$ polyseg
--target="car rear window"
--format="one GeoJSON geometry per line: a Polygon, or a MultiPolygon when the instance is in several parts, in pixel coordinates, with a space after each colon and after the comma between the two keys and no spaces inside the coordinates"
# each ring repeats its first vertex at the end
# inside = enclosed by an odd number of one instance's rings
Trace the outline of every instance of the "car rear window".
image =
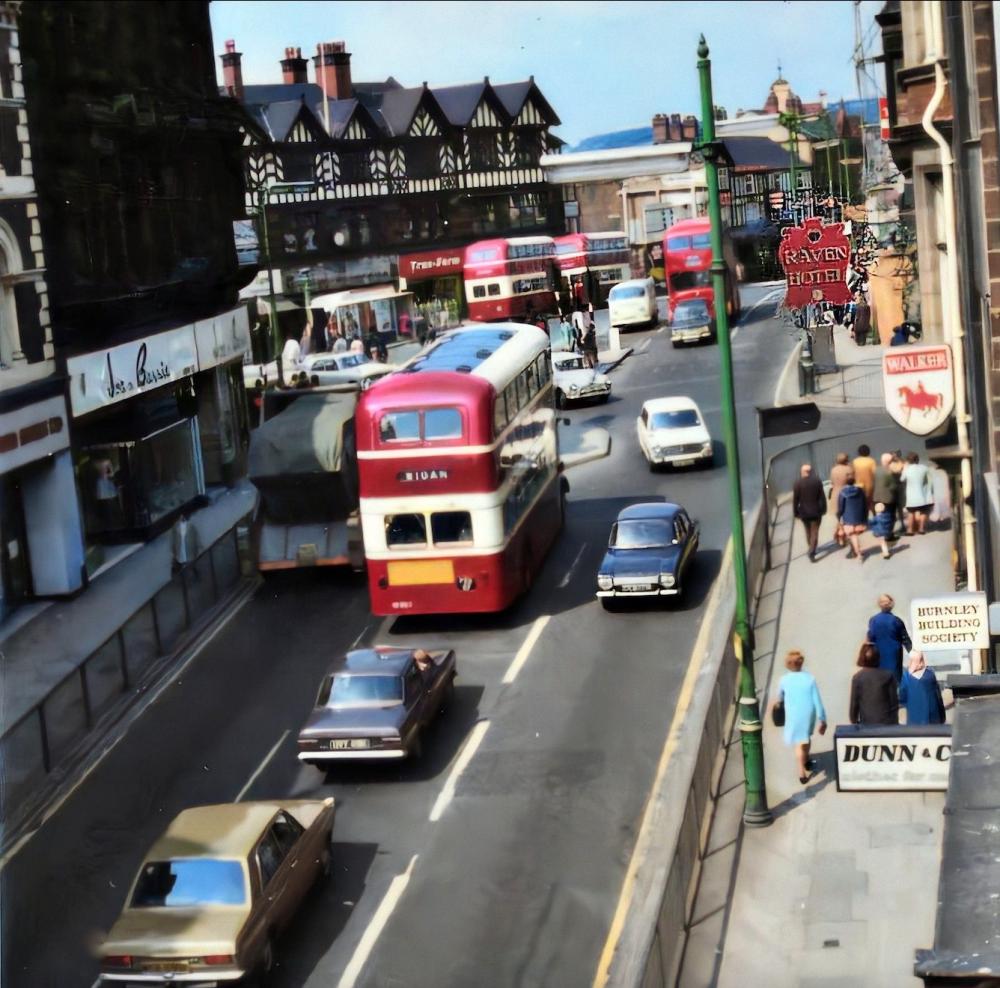
{"type": "Polygon", "coordinates": [[[247,901],[243,870],[239,861],[193,858],[150,862],[143,866],[130,905],[135,908],[166,907],[180,908],[210,905],[242,905],[247,901]]]}
{"type": "Polygon", "coordinates": [[[462,438],[462,417],[458,408],[450,407],[428,409],[424,414],[424,431],[423,438],[429,440],[462,438]]]}
{"type": "Polygon", "coordinates": [[[321,689],[318,705],[339,706],[361,704],[394,704],[402,701],[402,682],[399,676],[379,675],[354,675],[345,673],[328,677],[325,700],[321,689]]]}

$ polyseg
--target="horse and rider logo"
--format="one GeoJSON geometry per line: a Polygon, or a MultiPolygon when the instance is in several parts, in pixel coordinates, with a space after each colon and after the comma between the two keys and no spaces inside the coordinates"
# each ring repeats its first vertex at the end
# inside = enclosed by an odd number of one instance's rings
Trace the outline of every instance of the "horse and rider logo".
{"type": "Polygon", "coordinates": [[[917,435],[927,435],[943,425],[954,408],[954,389],[950,348],[946,344],[888,349],[883,355],[883,379],[886,408],[891,417],[902,427],[917,435]]]}

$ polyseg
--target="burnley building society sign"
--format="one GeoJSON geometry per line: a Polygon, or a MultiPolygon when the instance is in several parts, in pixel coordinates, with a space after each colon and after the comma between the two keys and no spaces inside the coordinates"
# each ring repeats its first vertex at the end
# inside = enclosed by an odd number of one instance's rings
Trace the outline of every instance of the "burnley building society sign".
{"type": "Polygon", "coordinates": [[[911,625],[913,648],[922,651],[933,651],[963,649],[988,649],[990,645],[988,602],[985,594],[976,592],[944,594],[936,597],[914,599],[911,604],[911,625]]]}

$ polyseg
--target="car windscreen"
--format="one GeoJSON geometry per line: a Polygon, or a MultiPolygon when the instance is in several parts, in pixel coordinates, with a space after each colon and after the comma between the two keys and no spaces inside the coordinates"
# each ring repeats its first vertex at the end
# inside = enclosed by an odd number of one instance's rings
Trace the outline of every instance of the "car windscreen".
{"type": "Polygon", "coordinates": [[[692,427],[700,424],[698,414],[694,409],[678,409],[680,410],[655,412],[651,417],[650,424],[651,429],[668,429],[692,427]]]}
{"type": "Polygon", "coordinates": [[[645,286],[641,285],[633,286],[619,286],[612,288],[609,297],[612,300],[617,301],[644,297],[646,292],[645,286]]]}
{"type": "Polygon", "coordinates": [[[636,519],[618,522],[610,545],[620,549],[633,549],[662,548],[673,543],[673,530],[669,521],[654,519],[636,519]]]}
{"type": "Polygon", "coordinates": [[[672,325],[683,326],[708,323],[710,319],[708,309],[704,302],[679,303],[673,316],[672,325]]]}
{"type": "Polygon", "coordinates": [[[555,371],[583,370],[586,366],[582,357],[568,358],[570,359],[558,360],[555,364],[555,371]]]}
{"type": "Polygon", "coordinates": [[[318,700],[318,705],[343,706],[372,704],[379,705],[388,705],[402,702],[402,682],[399,676],[391,675],[355,675],[343,673],[329,677],[332,681],[323,685],[318,700]]]}
{"type": "Polygon", "coordinates": [[[130,903],[133,908],[166,907],[185,908],[213,905],[223,906],[242,905],[246,900],[244,873],[239,861],[194,858],[147,862],[143,867],[130,903]]]}

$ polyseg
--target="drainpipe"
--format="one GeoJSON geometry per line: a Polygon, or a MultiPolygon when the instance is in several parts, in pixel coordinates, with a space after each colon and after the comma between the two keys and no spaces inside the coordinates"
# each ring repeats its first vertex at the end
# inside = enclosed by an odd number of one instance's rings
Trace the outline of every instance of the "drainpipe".
{"type": "MultiPolygon", "coordinates": [[[[923,129],[939,148],[942,169],[943,203],[945,213],[946,273],[944,320],[945,339],[951,346],[953,360],[958,447],[961,458],[960,488],[963,501],[963,537],[967,566],[967,590],[978,590],[978,573],[975,532],[976,519],[971,504],[973,489],[971,450],[969,437],[965,366],[964,337],[960,309],[957,236],[953,175],[954,161],[949,143],[934,126],[933,118],[943,99],[947,83],[942,63],[942,46],[938,41],[934,46],[935,68],[935,89],[922,117],[923,129]]],[[[943,38],[942,0],[932,0],[934,32],[937,39],[943,38]]]]}

